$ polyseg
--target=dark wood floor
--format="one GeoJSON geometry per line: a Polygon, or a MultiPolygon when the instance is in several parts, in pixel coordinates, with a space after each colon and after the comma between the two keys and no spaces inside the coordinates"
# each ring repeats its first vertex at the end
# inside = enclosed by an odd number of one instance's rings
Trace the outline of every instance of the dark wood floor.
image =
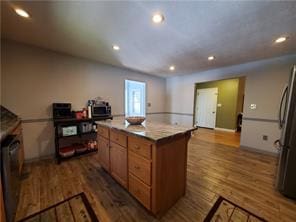
{"type": "MultiPolygon", "coordinates": [[[[270,221],[296,221],[296,202],[281,196],[274,188],[277,160],[273,157],[244,151],[231,146],[203,140],[202,135],[206,136],[207,132],[201,129],[190,141],[188,156],[187,194],[175,204],[160,221],[202,221],[218,197],[221,195],[253,213],[270,221]]],[[[67,161],[58,166],[51,160],[28,164],[24,167],[29,176],[22,182],[20,203],[18,209],[17,220],[38,211],[83,191],[87,196],[100,221],[157,221],[131,196],[106,173],[101,169],[96,154],[78,159],[67,161]]]]}

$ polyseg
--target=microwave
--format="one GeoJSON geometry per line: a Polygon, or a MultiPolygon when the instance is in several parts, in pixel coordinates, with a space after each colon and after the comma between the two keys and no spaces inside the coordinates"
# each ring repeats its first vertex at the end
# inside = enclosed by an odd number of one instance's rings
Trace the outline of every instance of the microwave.
{"type": "Polygon", "coordinates": [[[106,116],[110,116],[111,114],[111,106],[110,106],[107,104],[96,104],[92,106],[92,116],[95,117],[106,116]]]}

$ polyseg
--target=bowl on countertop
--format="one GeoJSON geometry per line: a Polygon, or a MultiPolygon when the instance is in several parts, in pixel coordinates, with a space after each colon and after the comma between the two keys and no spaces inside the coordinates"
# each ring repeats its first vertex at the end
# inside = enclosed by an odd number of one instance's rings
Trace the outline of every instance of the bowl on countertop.
{"type": "Polygon", "coordinates": [[[129,124],[134,125],[140,125],[144,122],[146,118],[141,116],[129,116],[131,117],[126,117],[125,119],[129,124]]]}

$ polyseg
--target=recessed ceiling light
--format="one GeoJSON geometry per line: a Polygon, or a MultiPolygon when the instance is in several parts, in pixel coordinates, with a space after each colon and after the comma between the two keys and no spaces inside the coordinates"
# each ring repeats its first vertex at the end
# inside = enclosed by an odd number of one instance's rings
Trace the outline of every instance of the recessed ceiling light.
{"type": "Polygon", "coordinates": [[[113,45],[112,48],[117,51],[121,49],[120,48],[118,45],[113,45]]]}
{"type": "Polygon", "coordinates": [[[158,13],[154,14],[152,17],[152,21],[155,23],[159,23],[163,22],[164,18],[164,16],[162,14],[158,13]]]}
{"type": "Polygon", "coordinates": [[[287,40],[287,37],[281,36],[283,37],[279,37],[279,38],[275,40],[275,43],[281,43],[287,40]]]}
{"type": "Polygon", "coordinates": [[[175,65],[174,67],[173,65],[168,68],[172,71],[176,70],[175,69],[175,65]]]}
{"type": "Polygon", "coordinates": [[[208,60],[214,60],[216,58],[214,56],[210,56],[209,55],[208,60]]]}
{"type": "Polygon", "coordinates": [[[22,9],[18,8],[16,8],[15,11],[18,15],[26,18],[29,18],[30,16],[27,12],[22,9]]]}

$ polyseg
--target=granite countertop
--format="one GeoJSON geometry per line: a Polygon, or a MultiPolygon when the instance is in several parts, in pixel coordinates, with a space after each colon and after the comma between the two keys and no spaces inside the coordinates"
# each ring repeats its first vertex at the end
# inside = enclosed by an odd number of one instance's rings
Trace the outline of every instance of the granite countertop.
{"type": "Polygon", "coordinates": [[[13,113],[9,111],[9,110],[2,106],[0,106],[1,112],[1,120],[0,125],[1,123],[0,139],[1,143],[3,139],[13,131],[20,122],[21,121],[19,117],[13,113]]]}
{"type": "Polygon", "coordinates": [[[110,128],[114,128],[137,136],[144,137],[152,141],[156,142],[163,139],[174,136],[178,134],[184,134],[195,130],[198,128],[191,127],[187,127],[176,125],[165,124],[161,123],[145,121],[142,125],[131,125],[126,121],[123,119],[114,119],[116,120],[112,120],[98,121],[96,122],[97,124],[102,126],[106,126],[110,128]]]}

